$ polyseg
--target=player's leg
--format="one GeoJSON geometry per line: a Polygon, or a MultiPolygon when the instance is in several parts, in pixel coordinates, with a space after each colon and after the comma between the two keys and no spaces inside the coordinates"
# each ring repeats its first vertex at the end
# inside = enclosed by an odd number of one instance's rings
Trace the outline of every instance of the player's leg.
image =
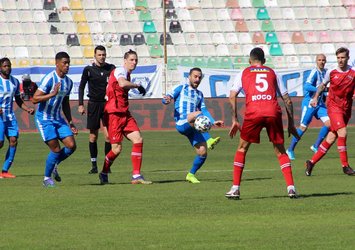
{"type": "MultiPolygon", "coordinates": [[[[355,175],[355,171],[349,166],[347,151],[347,129],[346,127],[350,119],[351,113],[348,116],[344,115],[343,120],[344,122],[342,126],[339,126],[339,128],[337,131],[338,136],[337,147],[339,154],[342,167],[344,174],[351,175],[355,175]]],[[[341,125],[341,122],[337,123],[339,124],[340,123],[341,125]]]]}
{"type": "Polygon", "coordinates": [[[316,163],[322,159],[324,155],[328,152],[329,149],[333,144],[337,138],[337,133],[333,131],[329,131],[326,137],[320,145],[316,153],[312,156],[311,160],[307,160],[305,164],[306,169],[305,172],[306,176],[311,176],[312,172],[313,169],[316,163]]]}
{"type": "Polygon", "coordinates": [[[9,172],[9,170],[11,167],[14,160],[15,155],[17,147],[17,137],[11,136],[12,137],[8,137],[9,145],[5,158],[4,164],[3,164],[1,176],[4,178],[15,178],[16,176],[9,172]]]}
{"type": "Polygon", "coordinates": [[[89,149],[91,161],[91,170],[87,173],[92,174],[98,173],[97,164],[98,147],[97,145],[98,133],[98,129],[90,129],[89,140],[89,149]]]}
{"type": "Polygon", "coordinates": [[[240,185],[243,172],[244,168],[246,155],[248,150],[251,143],[246,141],[241,138],[240,139],[239,144],[236,152],[234,157],[233,170],[233,184],[229,192],[227,192],[224,196],[230,199],[239,199],[240,197],[240,185]]]}
{"type": "Polygon", "coordinates": [[[326,136],[328,134],[330,126],[330,121],[329,117],[327,113],[327,110],[325,106],[320,106],[318,109],[316,114],[315,115],[316,118],[321,120],[322,121],[324,125],[323,126],[320,130],[317,138],[315,142],[310,148],[314,153],[317,152],[319,146],[326,136]]]}
{"type": "MultiPolygon", "coordinates": [[[[300,126],[297,128],[297,132],[300,137],[301,138],[306,131],[308,127],[308,126],[312,120],[315,110],[313,107],[308,107],[308,105],[304,105],[303,103],[302,108],[302,110],[300,126]]],[[[299,139],[298,139],[293,136],[292,137],[291,142],[286,152],[291,160],[295,160],[295,155],[294,151],[299,141],[299,139]]]]}
{"type": "Polygon", "coordinates": [[[56,139],[50,139],[52,140],[45,141],[50,150],[49,154],[47,156],[45,167],[43,185],[45,187],[55,187],[54,181],[52,180],[51,176],[60,156],[60,145],[58,140],[56,139]]]}
{"type": "Polygon", "coordinates": [[[10,121],[6,122],[5,127],[5,133],[7,137],[9,142],[9,146],[6,154],[5,159],[2,170],[1,176],[4,178],[15,178],[16,176],[10,173],[9,170],[14,160],[15,155],[16,153],[19,131],[18,126],[16,120],[12,120],[14,121],[10,121]]]}
{"type": "Polygon", "coordinates": [[[152,184],[152,182],[150,181],[145,180],[142,174],[141,173],[142,162],[143,156],[143,139],[140,132],[137,124],[134,118],[130,116],[131,117],[128,117],[126,125],[124,129],[125,133],[125,135],[132,143],[131,159],[132,165],[132,176],[131,183],[134,184],[152,184]]]}
{"type": "Polygon", "coordinates": [[[99,178],[101,185],[109,183],[108,178],[109,171],[115,159],[118,157],[122,150],[123,131],[123,127],[126,121],[125,118],[120,117],[115,114],[107,114],[107,112],[104,116],[105,124],[107,125],[108,137],[110,138],[110,142],[112,147],[110,151],[105,155],[105,157],[102,170],[99,175],[99,178]]]}
{"type": "Polygon", "coordinates": [[[91,169],[88,174],[93,174],[98,172],[97,167],[97,161],[98,149],[97,145],[98,133],[100,126],[100,119],[102,115],[101,107],[101,103],[93,102],[89,101],[88,104],[87,123],[87,127],[90,131],[89,138],[89,147],[91,166],[92,164],[91,169]]]}
{"type": "Polygon", "coordinates": [[[240,132],[240,137],[239,144],[236,151],[234,158],[233,167],[233,184],[229,192],[227,192],[224,196],[230,199],[240,199],[240,185],[245,163],[246,155],[250,147],[251,143],[260,143],[260,133],[263,127],[264,127],[263,122],[263,118],[258,118],[253,120],[244,120],[242,128],[240,132]]]}
{"type": "Polygon", "coordinates": [[[265,125],[269,139],[273,143],[274,151],[278,159],[280,167],[286,183],[287,191],[289,198],[297,198],[293,177],[292,172],[291,163],[290,159],[287,154],[284,145],[284,133],[283,128],[282,117],[281,115],[275,118],[271,117],[267,118],[266,119],[265,125]]]}

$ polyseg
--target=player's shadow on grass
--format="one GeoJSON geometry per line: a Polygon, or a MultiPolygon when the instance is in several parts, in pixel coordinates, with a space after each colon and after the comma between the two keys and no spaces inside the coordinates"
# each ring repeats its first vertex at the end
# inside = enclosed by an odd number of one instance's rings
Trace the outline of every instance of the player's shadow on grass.
{"type": "MultiPolygon", "coordinates": [[[[355,193],[351,192],[336,192],[334,193],[323,193],[305,194],[300,194],[298,195],[298,199],[308,198],[319,197],[329,197],[341,195],[352,195],[355,193]]],[[[261,199],[278,198],[284,198],[288,196],[282,195],[276,195],[274,196],[265,196],[254,198],[255,199],[261,199]]]]}
{"type": "Polygon", "coordinates": [[[305,198],[318,197],[328,197],[342,195],[352,195],[355,193],[351,192],[337,192],[333,193],[320,193],[306,194],[300,195],[301,198],[305,198]]]}
{"type": "Polygon", "coordinates": [[[155,183],[160,184],[171,183],[186,182],[186,180],[182,179],[178,179],[180,180],[161,180],[153,181],[153,185],[155,183]]]}
{"type": "MultiPolygon", "coordinates": [[[[269,180],[273,178],[269,177],[258,177],[256,178],[251,178],[243,179],[243,183],[245,181],[256,181],[269,180]]],[[[231,182],[231,179],[223,179],[225,180],[217,179],[209,178],[207,179],[201,179],[201,181],[218,182],[231,182]]]]}

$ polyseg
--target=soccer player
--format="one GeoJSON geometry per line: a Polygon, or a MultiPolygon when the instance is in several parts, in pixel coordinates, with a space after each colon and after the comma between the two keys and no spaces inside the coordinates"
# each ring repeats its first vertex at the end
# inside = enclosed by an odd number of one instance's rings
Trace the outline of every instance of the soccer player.
{"type": "Polygon", "coordinates": [[[54,181],[51,177],[52,172],[55,180],[60,182],[61,178],[57,170],[57,165],[71,155],[76,149],[76,143],[73,134],[77,135],[78,131],[72,120],[71,111],[69,101],[69,96],[73,86],[73,82],[67,75],[70,64],[70,56],[65,52],[58,52],[55,57],[55,70],[54,70],[43,77],[39,86],[33,97],[32,101],[34,104],[38,103],[35,119],[36,125],[44,142],[46,143],[50,150],[45,165],[43,185],[48,188],[55,187],[54,181]],[[61,114],[61,108],[67,121],[67,123],[64,119],[61,114]],[[63,142],[64,146],[61,148],[59,141],[63,142]]]}
{"type": "MultiPolygon", "coordinates": [[[[324,125],[321,129],[319,133],[318,137],[316,141],[310,148],[313,152],[317,151],[320,144],[328,133],[330,125],[330,121],[327,113],[327,109],[325,103],[326,93],[324,93],[320,96],[318,104],[315,108],[310,105],[310,101],[314,95],[317,90],[317,88],[322,82],[325,74],[327,70],[325,68],[326,60],[326,56],[323,54],[318,54],[316,57],[316,67],[313,69],[308,77],[304,86],[305,93],[304,98],[302,102],[302,107],[301,122],[299,127],[297,130],[298,134],[301,138],[306,131],[308,127],[311,122],[313,117],[322,121],[324,125]]],[[[295,160],[294,150],[299,140],[292,136],[292,140],[290,145],[286,152],[291,160],[295,160]]]]}
{"type": "Polygon", "coordinates": [[[323,82],[319,87],[314,97],[311,101],[311,104],[314,108],[318,102],[318,98],[326,88],[326,87],[329,82],[329,90],[327,100],[327,106],[330,119],[330,130],[325,140],[321,144],[318,151],[313,155],[312,159],[306,161],[306,169],[305,174],[310,177],[315,164],[322,158],[337,139],[337,146],[342,166],[343,173],[349,175],[355,175],[355,171],[349,165],[347,153],[347,125],[351,117],[353,98],[355,87],[355,70],[348,65],[349,55],[349,49],[342,47],[336,50],[336,54],[338,66],[334,69],[328,71],[323,80],[323,82]]]}
{"type": "Polygon", "coordinates": [[[105,97],[108,78],[111,72],[116,67],[112,64],[106,63],[106,48],[100,45],[94,48],[94,56],[95,60],[93,64],[85,67],[83,71],[79,88],[79,101],[78,112],[82,115],[86,113],[83,101],[85,87],[88,81],[88,95],[89,99],[87,109],[87,127],[90,131],[89,138],[89,149],[92,166],[89,174],[98,173],[97,164],[98,147],[97,146],[98,133],[100,126],[100,121],[103,122],[103,131],[105,138],[105,156],[111,149],[111,145],[108,138],[107,129],[103,121],[104,107],[106,102],[105,97]]]}
{"type": "Polygon", "coordinates": [[[131,154],[132,167],[133,167],[131,183],[134,184],[150,184],[153,182],[145,180],[141,172],[143,145],[143,140],[136,121],[131,114],[129,110],[128,93],[130,89],[137,88],[140,94],[145,95],[146,91],[142,85],[131,82],[131,73],[136,68],[138,61],[138,57],[136,51],[130,50],[124,54],[124,62],[123,66],[117,68],[112,71],[109,78],[106,92],[107,100],[105,107],[105,112],[104,117],[107,128],[110,141],[112,148],[106,155],[102,170],[99,176],[101,185],[109,183],[108,175],[110,167],[122,150],[122,142],[124,136],[133,143],[131,154]]]}
{"type": "Polygon", "coordinates": [[[0,178],[15,178],[16,176],[9,172],[9,170],[14,160],[16,152],[18,140],[19,132],[18,124],[15,115],[13,108],[13,99],[15,96],[15,101],[19,107],[28,113],[32,115],[34,114],[34,109],[27,106],[24,102],[20,94],[20,84],[18,80],[11,75],[12,68],[11,67],[11,61],[5,57],[0,59],[0,148],[2,148],[4,144],[5,134],[8,140],[9,146],[5,157],[5,161],[2,168],[2,173],[0,174],[0,178]]]}
{"type": "Polygon", "coordinates": [[[214,125],[220,127],[224,126],[224,122],[220,120],[214,120],[205,105],[203,93],[197,89],[201,82],[202,78],[202,72],[200,68],[191,68],[189,74],[189,83],[179,85],[173,89],[172,93],[163,96],[162,103],[166,105],[171,103],[174,99],[174,117],[176,124],[176,128],[179,133],[185,136],[189,139],[190,143],[195,149],[197,155],[195,157],[191,168],[189,172],[186,176],[186,181],[196,184],[201,182],[196,178],[195,174],[203,165],[207,157],[207,141],[211,138],[208,132],[202,133],[198,132],[194,127],[194,122],[196,118],[202,115],[207,116],[214,125]]]}
{"type": "Polygon", "coordinates": [[[238,130],[240,130],[240,138],[238,147],[235,154],[234,160],[233,185],[230,190],[224,196],[230,199],[240,199],[240,184],[248,150],[251,143],[260,143],[260,133],[263,128],[266,128],[269,139],[273,144],[274,150],[277,157],[286,182],[288,195],[291,199],[297,197],[292,174],[291,163],[284,146],[284,139],[281,108],[278,103],[277,94],[281,96],[286,108],[288,120],[288,133],[298,137],[297,131],[294,126],[293,113],[293,106],[286,89],[274,71],[270,68],[263,65],[265,62],[265,56],[262,48],[253,48],[250,53],[250,66],[243,70],[240,74],[236,82],[231,88],[229,100],[232,108],[232,126],[229,132],[231,139],[235,136],[238,130]],[[246,98],[246,106],[243,125],[242,128],[238,120],[237,105],[237,96],[243,88],[246,98]]]}

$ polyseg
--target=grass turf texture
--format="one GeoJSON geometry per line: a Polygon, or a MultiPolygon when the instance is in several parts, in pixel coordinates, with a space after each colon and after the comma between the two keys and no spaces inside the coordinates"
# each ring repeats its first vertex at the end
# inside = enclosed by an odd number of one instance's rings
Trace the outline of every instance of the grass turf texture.
{"type": "MultiPolygon", "coordinates": [[[[194,152],[185,138],[174,131],[164,132],[142,132],[145,140],[144,149],[143,172],[147,179],[154,181],[153,185],[129,185],[131,168],[130,157],[131,145],[125,141],[123,151],[112,167],[111,185],[99,186],[98,175],[89,175],[90,166],[88,148],[88,134],[83,132],[76,137],[79,149],[58,167],[63,180],[53,189],[42,188],[44,163],[48,150],[36,133],[21,134],[17,153],[12,172],[17,175],[17,179],[0,179],[0,201],[2,214],[0,230],[1,234],[0,249],[186,249],[353,249],[355,241],[352,235],[355,228],[355,184],[355,177],[343,175],[335,145],[314,169],[312,177],[304,176],[304,161],[313,155],[309,148],[317,136],[318,130],[309,129],[296,149],[296,160],[292,162],[296,186],[300,199],[292,200],[287,197],[285,183],[271,145],[263,132],[262,144],[252,145],[248,155],[242,183],[241,200],[236,201],[224,199],[224,194],[231,186],[233,160],[237,141],[229,139],[226,130],[212,130],[212,136],[221,136],[221,142],[209,155],[205,164],[196,176],[202,181],[197,185],[186,183],[184,179],[194,157],[194,152]]],[[[354,166],[355,128],[350,128],[348,137],[349,161],[354,166]]],[[[103,158],[103,142],[100,134],[99,166],[100,170],[103,158]]],[[[1,151],[2,159],[8,146],[7,141],[1,151]]],[[[291,139],[287,138],[286,145],[291,139]]]]}

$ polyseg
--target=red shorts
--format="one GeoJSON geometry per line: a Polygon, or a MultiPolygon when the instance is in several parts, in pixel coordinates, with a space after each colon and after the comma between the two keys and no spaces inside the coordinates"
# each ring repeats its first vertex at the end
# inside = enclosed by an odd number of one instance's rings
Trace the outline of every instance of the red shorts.
{"type": "Polygon", "coordinates": [[[133,118],[129,112],[127,113],[105,113],[104,116],[105,123],[107,126],[108,133],[109,139],[111,144],[115,144],[123,141],[123,136],[125,136],[130,133],[134,131],[140,131],[137,124],[135,119],[133,118]]]}
{"type": "Polygon", "coordinates": [[[328,111],[328,115],[330,119],[330,130],[333,132],[335,132],[341,128],[342,128],[346,127],[351,117],[351,111],[350,114],[349,114],[337,112],[338,113],[332,113],[328,111]]]}
{"type": "Polygon", "coordinates": [[[284,144],[284,134],[282,120],[282,116],[280,115],[277,117],[261,117],[250,120],[244,120],[242,127],[240,136],[244,140],[251,143],[260,143],[260,133],[263,128],[266,128],[269,139],[272,143],[277,144],[284,144]]]}

